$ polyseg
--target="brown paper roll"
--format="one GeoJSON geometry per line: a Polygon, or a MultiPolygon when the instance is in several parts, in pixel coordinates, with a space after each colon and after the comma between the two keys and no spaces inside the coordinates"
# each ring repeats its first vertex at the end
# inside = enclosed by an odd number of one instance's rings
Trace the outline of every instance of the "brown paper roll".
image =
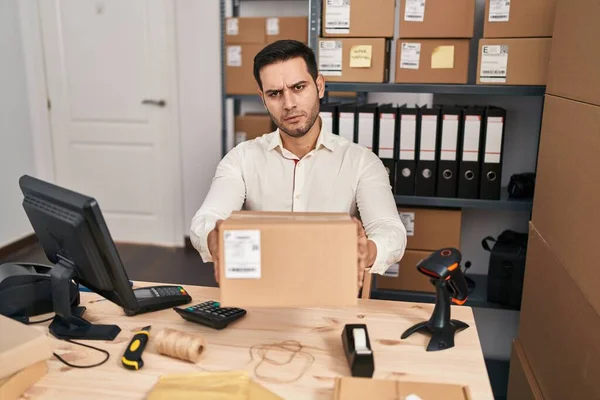
{"type": "Polygon", "coordinates": [[[176,330],[168,328],[164,328],[157,333],[154,339],[156,345],[157,351],[161,354],[195,363],[201,355],[205,345],[203,338],[199,335],[176,330]]]}

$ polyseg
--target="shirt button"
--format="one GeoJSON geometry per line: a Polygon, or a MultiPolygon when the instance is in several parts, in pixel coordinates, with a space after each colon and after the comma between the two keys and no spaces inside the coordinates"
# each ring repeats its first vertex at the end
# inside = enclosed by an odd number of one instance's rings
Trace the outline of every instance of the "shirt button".
{"type": "Polygon", "coordinates": [[[295,199],[299,199],[300,198],[300,194],[297,194],[295,197],[295,199]]]}

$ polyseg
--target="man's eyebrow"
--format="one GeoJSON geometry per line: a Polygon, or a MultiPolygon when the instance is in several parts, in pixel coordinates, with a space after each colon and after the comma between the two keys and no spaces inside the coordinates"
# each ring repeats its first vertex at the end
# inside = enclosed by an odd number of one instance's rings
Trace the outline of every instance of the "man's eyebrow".
{"type": "Polygon", "coordinates": [[[299,85],[309,83],[305,80],[301,80],[303,81],[299,81],[288,86],[288,88],[292,88],[299,85]]]}
{"type": "Polygon", "coordinates": [[[281,87],[276,89],[269,89],[265,91],[265,93],[270,94],[282,91],[281,87]]]}

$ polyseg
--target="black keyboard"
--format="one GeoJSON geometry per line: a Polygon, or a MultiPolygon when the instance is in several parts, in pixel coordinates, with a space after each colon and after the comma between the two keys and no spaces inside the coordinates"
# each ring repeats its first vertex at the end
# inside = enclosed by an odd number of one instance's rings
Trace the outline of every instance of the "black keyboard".
{"type": "Polygon", "coordinates": [[[207,301],[196,305],[184,308],[176,307],[174,309],[180,316],[189,321],[198,323],[214,329],[222,329],[226,327],[232,322],[246,315],[246,310],[239,308],[235,308],[231,307],[227,308],[221,308],[219,303],[215,301],[207,301]]]}

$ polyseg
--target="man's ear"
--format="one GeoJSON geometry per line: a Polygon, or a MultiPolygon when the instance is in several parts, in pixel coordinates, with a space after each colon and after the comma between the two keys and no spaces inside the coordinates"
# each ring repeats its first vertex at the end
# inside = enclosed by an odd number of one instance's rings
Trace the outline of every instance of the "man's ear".
{"type": "Polygon", "coordinates": [[[325,79],[323,75],[322,74],[318,74],[316,81],[315,80],[317,88],[319,97],[321,100],[324,96],[325,90],[325,79]]]}
{"type": "Polygon", "coordinates": [[[266,109],[267,109],[264,97],[264,92],[260,89],[258,89],[258,93],[262,103],[265,108],[266,109]]]}

